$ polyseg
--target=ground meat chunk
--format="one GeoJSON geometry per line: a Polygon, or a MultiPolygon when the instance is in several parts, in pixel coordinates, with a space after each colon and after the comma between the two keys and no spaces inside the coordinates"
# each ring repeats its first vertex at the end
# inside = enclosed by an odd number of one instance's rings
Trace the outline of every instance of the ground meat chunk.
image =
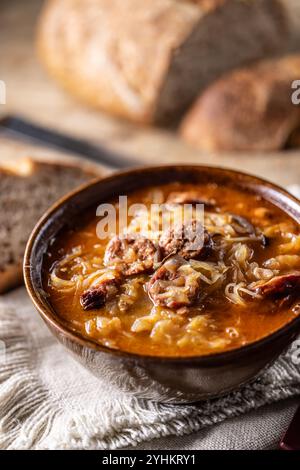
{"type": "Polygon", "coordinates": [[[182,258],[178,256],[171,257],[161,265],[153,275],[148,284],[147,287],[148,294],[155,306],[163,306],[168,308],[177,309],[191,305],[197,298],[200,290],[200,278],[199,273],[195,270],[182,258]]]}
{"type": "Polygon", "coordinates": [[[107,267],[113,265],[125,275],[132,275],[150,271],[153,269],[154,264],[160,260],[160,249],[150,240],[145,237],[137,235],[135,236],[131,235],[121,236],[117,236],[113,237],[108,244],[105,252],[104,263],[107,267]]]}
{"type": "Polygon", "coordinates": [[[163,258],[172,254],[177,254],[186,259],[197,258],[205,258],[209,253],[212,247],[212,239],[208,232],[204,229],[203,225],[195,220],[193,220],[188,223],[179,225],[164,231],[160,237],[159,242],[163,258]]]}
{"type": "Polygon", "coordinates": [[[80,300],[81,305],[85,311],[86,310],[98,309],[105,305],[108,300],[117,294],[121,280],[118,276],[114,278],[104,278],[102,282],[101,280],[98,285],[87,290],[81,295],[80,300]]]}
{"type": "Polygon", "coordinates": [[[205,207],[205,209],[209,208],[210,209],[215,207],[217,202],[213,199],[202,195],[197,191],[187,191],[185,192],[174,192],[170,193],[167,199],[166,203],[169,204],[190,204],[194,205],[199,204],[203,204],[205,207]]]}
{"type": "Polygon", "coordinates": [[[276,298],[288,297],[289,296],[296,297],[300,297],[300,272],[296,272],[274,277],[258,287],[259,293],[266,296],[272,296],[276,298]]]}

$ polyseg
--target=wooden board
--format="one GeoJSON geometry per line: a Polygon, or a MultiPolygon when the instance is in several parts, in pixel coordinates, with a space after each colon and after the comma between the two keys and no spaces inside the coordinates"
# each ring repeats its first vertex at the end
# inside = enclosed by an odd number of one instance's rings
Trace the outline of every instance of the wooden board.
{"type": "MultiPolygon", "coordinates": [[[[2,0],[0,14],[0,79],[5,81],[7,89],[7,105],[0,105],[0,114],[16,113],[44,125],[98,142],[121,153],[134,156],[137,162],[146,164],[177,163],[195,163],[222,166],[238,169],[262,176],[283,185],[300,183],[300,155],[298,151],[267,154],[233,154],[213,155],[203,154],[185,144],[173,133],[158,129],[140,127],[121,121],[87,108],[60,89],[47,75],[39,63],[35,53],[34,40],[36,19],[42,0],[2,0]]],[[[61,154],[11,141],[7,139],[0,139],[0,158],[12,158],[30,154],[49,157],[56,156],[62,158],[61,154]]]]}

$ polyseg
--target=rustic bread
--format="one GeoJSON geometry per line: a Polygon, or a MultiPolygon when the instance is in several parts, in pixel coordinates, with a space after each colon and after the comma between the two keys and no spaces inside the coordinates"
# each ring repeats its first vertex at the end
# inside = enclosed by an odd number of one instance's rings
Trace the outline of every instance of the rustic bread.
{"type": "Polygon", "coordinates": [[[82,169],[76,166],[37,162],[30,159],[24,159],[14,164],[8,164],[0,167],[0,186],[1,216],[0,239],[0,293],[3,293],[9,289],[18,285],[22,282],[22,263],[26,242],[35,224],[46,209],[57,199],[80,184],[101,175],[96,171],[82,169]]]}
{"type": "Polygon", "coordinates": [[[197,100],[182,122],[180,133],[186,141],[204,151],[268,151],[280,149],[284,147],[293,130],[300,126],[300,107],[293,104],[291,99],[293,90],[291,86],[293,81],[300,78],[300,55],[292,55],[283,58],[263,61],[251,67],[237,70],[220,79],[210,86],[197,100]]]}
{"type": "Polygon", "coordinates": [[[288,37],[286,18],[280,0],[82,0],[49,0],[42,11],[38,29],[38,49],[41,60],[49,71],[64,87],[87,103],[103,110],[138,122],[168,124],[182,114],[201,90],[225,72],[253,60],[273,55],[285,47],[288,37]]]}

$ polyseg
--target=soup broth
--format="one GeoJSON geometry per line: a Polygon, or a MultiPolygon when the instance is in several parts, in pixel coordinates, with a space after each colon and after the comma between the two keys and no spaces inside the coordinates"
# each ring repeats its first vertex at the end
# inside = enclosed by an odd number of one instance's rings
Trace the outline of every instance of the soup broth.
{"type": "MultiPolygon", "coordinates": [[[[237,189],[210,184],[202,185],[173,183],[158,187],[145,188],[128,195],[128,205],[143,204],[149,212],[137,207],[135,213],[128,218],[128,224],[120,231],[117,223],[114,233],[107,233],[105,238],[99,238],[99,217],[92,214],[88,220],[74,229],[61,233],[49,248],[44,265],[44,288],[56,313],[68,323],[72,329],[108,347],[134,353],[158,356],[186,356],[205,355],[237,348],[262,338],[281,327],[300,313],[300,237],[298,224],[281,210],[259,196],[237,189]],[[159,204],[163,211],[153,214],[155,225],[149,223],[149,213],[153,204],[159,204]],[[170,216],[171,226],[164,228],[162,214],[170,216]],[[186,208],[189,212],[187,220],[181,217],[186,208]],[[199,234],[202,243],[194,243],[199,234]]],[[[112,201],[118,216],[120,210],[119,201],[112,201]]]]}

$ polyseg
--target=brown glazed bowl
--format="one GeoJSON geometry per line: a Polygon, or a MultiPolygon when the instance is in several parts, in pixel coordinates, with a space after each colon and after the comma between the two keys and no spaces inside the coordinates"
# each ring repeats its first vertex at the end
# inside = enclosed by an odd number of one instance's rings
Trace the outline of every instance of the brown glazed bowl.
{"type": "Polygon", "coordinates": [[[136,189],[175,181],[195,183],[209,182],[236,187],[260,195],[280,208],[300,223],[300,202],[281,188],[259,178],[231,170],[202,166],[161,166],[130,170],[91,182],[59,200],[42,218],[33,231],[27,245],[24,263],[24,274],[27,290],[39,313],[51,331],[73,356],[96,376],[104,378],[117,388],[138,397],[166,403],[188,403],[222,395],[235,389],[253,379],[267,366],[272,363],[289,344],[296,338],[300,331],[300,316],[265,338],[237,349],[209,355],[184,358],[154,357],[129,353],[102,346],[78,333],[56,315],[44,292],[42,282],[42,272],[43,258],[51,241],[63,228],[76,225],[76,221],[90,208],[136,189]]]}

